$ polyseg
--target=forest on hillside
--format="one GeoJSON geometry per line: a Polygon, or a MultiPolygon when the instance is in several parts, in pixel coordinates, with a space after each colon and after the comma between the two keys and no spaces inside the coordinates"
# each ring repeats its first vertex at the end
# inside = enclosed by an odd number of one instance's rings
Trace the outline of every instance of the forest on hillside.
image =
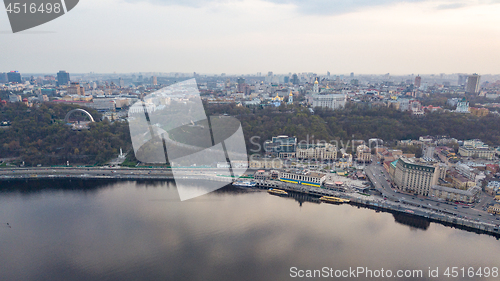
{"type": "MultiPolygon", "coordinates": [[[[300,140],[316,141],[321,140],[330,142],[335,140],[346,145],[348,141],[375,138],[383,139],[387,144],[397,140],[414,139],[427,135],[444,135],[461,140],[477,138],[492,146],[500,145],[500,119],[493,114],[483,117],[478,117],[467,114],[458,114],[450,112],[440,113],[430,113],[417,118],[407,113],[384,107],[365,108],[351,104],[342,110],[334,110],[315,108],[313,115],[307,108],[296,105],[291,106],[247,108],[230,104],[221,105],[205,104],[206,116],[225,114],[236,117],[241,122],[248,152],[254,153],[265,140],[269,140],[274,136],[282,135],[295,136],[300,140]]],[[[106,120],[92,123],[89,130],[74,131],[62,122],[66,113],[77,106],[47,103],[29,108],[19,102],[0,106],[0,120],[11,120],[11,127],[0,129],[0,158],[13,157],[20,157],[28,166],[40,164],[45,165],[63,165],[68,161],[74,164],[94,165],[103,163],[117,156],[121,147],[124,152],[129,152],[130,160],[134,160],[128,126],[127,122],[110,122],[106,120]]],[[[98,112],[88,109],[97,121],[102,117],[98,112]]]]}
{"type": "Polygon", "coordinates": [[[11,122],[11,126],[0,128],[0,158],[19,157],[24,161],[26,166],[43,165],[64,165],[69,161],[73,164],[88,164],[93,165],[102,163],[118,155],[121,146],[124,150],[131,148],[131,144],[127,122],[117,122],[111,123],[106,120],[100,122],[101,114],[94,110],[86,108],[97,122],[91,123],[90,130],[74,131],[62,121],[69,110],[80,107],[73,105],[48,103],[42,104],[38,107],[27,107],[21,103],[10,103],[0,107],[0,121],[7,120],[11,122]]]}

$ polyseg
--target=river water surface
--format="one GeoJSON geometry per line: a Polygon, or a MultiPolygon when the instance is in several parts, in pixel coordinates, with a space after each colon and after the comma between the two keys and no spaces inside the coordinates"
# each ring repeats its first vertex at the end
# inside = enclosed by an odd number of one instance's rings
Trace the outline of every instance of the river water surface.
{"type": "MultiPolygon", "coordinates": [[[[195,199],[181,202],[173,182],[116,182],[60,180],[56,181],[22,181],[0,182],[0,280],[7,280],[277,280],[294,280],[292,271],[321,269],[325,267],[341,270],[360,267],[376,270],[391,270],[395,275],[397,270],[423,270],[423,276],[415,280],[500,280],[488,278],[447,278],[443,275],[447,267],[475,267],[500,267],[500,242],[493,237],[468,232],[408,217],[403,217],[348,205],[334,205],[304,201],[306,198],[286,198],[270,195],[265,192],[248,192],[229,187],[195,199]],[[439,268],[439,278],[428,278],[429,267],[433,269],[439,268]]],[[[308,278],[313,280],[330,278],[308,278]]]]}

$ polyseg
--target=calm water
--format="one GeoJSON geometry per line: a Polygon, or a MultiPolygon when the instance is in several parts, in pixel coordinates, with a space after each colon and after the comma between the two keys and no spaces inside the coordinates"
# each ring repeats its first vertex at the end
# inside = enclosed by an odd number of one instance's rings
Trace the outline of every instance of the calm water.
{"type": "Polygon", "coordinates": [[[290,268],[309,269],[320,269],[325,266],[340,269],[362,266],[372,269],[423,269],[425,281],[429,267],[440,267],[441,281],[444,268],[454,266],[461,267],[500,266],[500,242],[490,236],[474,234],[432,223],[398,217],[397,223],[394,215],[346,205],[320,204],[273,196],[263,192],[244,192],[230,187],[190,201],[180,202],[175,186],[171,183],[157,182],[40,181],[0,183],[0,280],[243,280],[297,280],[290,277],[290,268]],[[7,221],[13,228],[6,226],[7,221]]]}

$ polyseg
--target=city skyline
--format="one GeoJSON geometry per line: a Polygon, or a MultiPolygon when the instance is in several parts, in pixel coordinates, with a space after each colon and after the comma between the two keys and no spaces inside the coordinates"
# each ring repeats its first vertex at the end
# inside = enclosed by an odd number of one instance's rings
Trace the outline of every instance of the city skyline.
{"type": "Polygon", "coordinates": [[[300,72],[331,73],[388,73],[401,76],[411,69],[414,74],[437,73],[499,73],[496,67],[500,61],[495,51],[500,47],[500,20],[497,16],[500,11],[499,1],[362,1],[355,4],[338,1],[316,1],[305,3],[296,0],[196,1],[129,1],[112,0],[106,1],[88,0],[82,2],[69,14],[41,26],[16,34],[11,33],[6,13],[0,13],[0,29],[3,71],[18,70],[22,73],[53,72],[64,69],[71,73],[185,72],[240,74],[273,71],[277,73],[300,72]]]}

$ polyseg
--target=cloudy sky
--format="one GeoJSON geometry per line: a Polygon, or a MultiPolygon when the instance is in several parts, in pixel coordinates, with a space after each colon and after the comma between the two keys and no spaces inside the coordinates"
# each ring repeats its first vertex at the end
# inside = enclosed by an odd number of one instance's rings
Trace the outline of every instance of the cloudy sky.
{"type": "Polygon", "coordinates": [[[438,73],[500,73],[500,0],[488,0],[455,1],[447,0],[432,1],[416,0],[399,1],[389,0],[355,0],[351,1],[329,0],[122,0],[80,0],[79,4],[67,14],[48,23],[17,34],[12,34],[6,12],[0,10],[0,71],[41,72],[54,73],[62,69],[73,73],[94,72],[101,73],[120,72],[185,72],[242,74],[272,71],[276,73],[308,72],[340,74],[355,73],[427,74],[438,73]]]}

